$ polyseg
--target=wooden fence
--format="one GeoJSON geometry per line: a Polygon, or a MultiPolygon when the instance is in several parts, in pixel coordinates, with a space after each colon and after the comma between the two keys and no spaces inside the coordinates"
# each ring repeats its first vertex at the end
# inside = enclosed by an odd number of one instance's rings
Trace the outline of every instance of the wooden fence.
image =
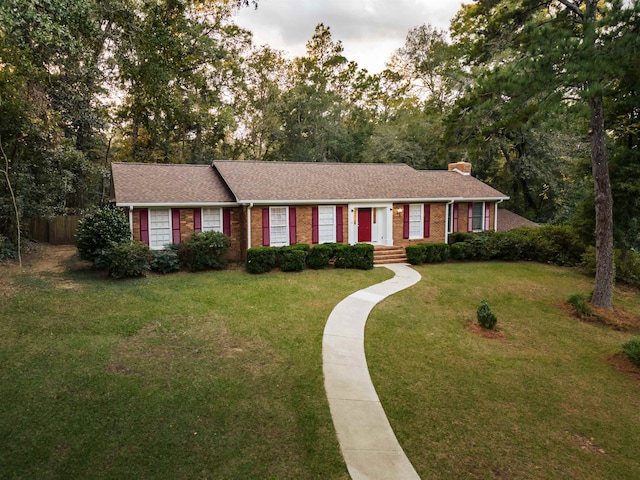
{"type": "Polygon", "coordinates": [[[48,219],[41,218],[25,219],[25,230],[28,237],[38,241],[58,245],[70,245],[75,244],[76,240],[75,236],[79,221],[83,217],[80,215],[68,215],[64,216],[59,216],[48,219]]]}

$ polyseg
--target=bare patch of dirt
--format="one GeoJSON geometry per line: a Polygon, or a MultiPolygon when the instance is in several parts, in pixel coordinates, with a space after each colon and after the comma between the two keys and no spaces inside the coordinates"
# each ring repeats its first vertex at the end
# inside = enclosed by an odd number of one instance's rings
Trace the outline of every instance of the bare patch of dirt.
{"type": "Polygon", "coordinates": [[[598,454],[606,454],[605,450],[596,444],[594,438],[588,438],[582,435],[578,434],[574,434],[570,436],[577,447],[589,453],[598,454]]]}
{"type": "Polygon", "coordinates": [[[30,274],[44,279],[53,277],[55,281],[53,282],[56,287],[65,290],[76,289],[80,287],[76,282],[62,277],[71,270],[80,270],[90,268],[91,264],[79,259],[76,247],[72,245],[60,245],[34,244],[24,253],[22,270],[21,271],[17,261],[5,262],[0,265],[0,276],[4,279],[0,284],[0,295],[12,295],[17,292],[14,276],[21,274],[30,274]]]}
{"type": "Polygon", "coordinates": [[[640,315],[615,307],[611,310],[590,306],[593,312],[593,315],[579,315],[573,307],[567,301],[559,306],[562,311],[573,317],[585,322],[602,325],[617,331],[630,332],[640,332],[640,315]]]}
{"type": "Polygon", "coordinates": [[[495,339],[502,339],[506,338],[506,334],[498,328],[492,330],[486,329],[477,323],[473,323],[466,329],[471,333],[484,338],[495,339]]]}
{"type": "Polygon", "coordinates": [[[640,367],[634,363],[622,352],[618,352],[607,357],[607,361],[617,370],[629,377],[640,383],[640,367]]]}

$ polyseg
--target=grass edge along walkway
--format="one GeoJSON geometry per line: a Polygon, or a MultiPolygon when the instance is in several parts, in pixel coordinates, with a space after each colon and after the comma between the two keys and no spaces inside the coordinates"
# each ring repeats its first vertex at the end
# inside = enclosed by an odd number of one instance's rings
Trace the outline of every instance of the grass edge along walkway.
{"type": "Polygon", "coordinates": [[[401,447],[389,423],[369,375],[364,349],[364,332],[367,319],[374,306],[389,296],[410,287],[420,281],[422,275],[405,265],[384,265],[396,274],[392,279],[355,292],[347,297],[336,306],[329,317],[324,331],[322,352],[325,387],[332,417],[342,453],[350,475],[354,480],[365,479],[420,479],[401,447]]]}

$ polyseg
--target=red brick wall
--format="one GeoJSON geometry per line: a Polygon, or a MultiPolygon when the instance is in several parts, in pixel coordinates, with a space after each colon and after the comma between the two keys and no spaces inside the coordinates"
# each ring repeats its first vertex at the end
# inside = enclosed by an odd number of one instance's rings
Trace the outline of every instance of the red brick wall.
{"type": "Polygon", "coordinates": [[[407,239],[403,238],[404,230],[404,210],[407,204],[393,204],[393,242],[395,246],[401,246],[414,245],[420,243],[428,243],[439,242],[441,243],[445,241],[446,220],[446,203],[430,203],[430,234],[428,238],[414,239],[407,239]],[[399,207],[403,209],[402,213],[398,214],[399,207]]]}

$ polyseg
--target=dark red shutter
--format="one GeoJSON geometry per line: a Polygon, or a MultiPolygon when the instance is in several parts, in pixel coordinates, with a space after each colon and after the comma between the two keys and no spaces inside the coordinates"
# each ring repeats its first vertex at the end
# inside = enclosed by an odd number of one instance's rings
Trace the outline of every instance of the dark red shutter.
{"type": "Polygon", "coordinates": [[[202,210],[199,208],[193,210],[194,222],[194,231],[197,232],[201,232],[202,230],[202,210]]]}
{"type": "Polygon", "coordinates": [[[473,203],[469,203],[468,206],[468,232],[472,232],[473,230],[473,203]]]}
{"type": "Polygon", "coordinates": [[[485,227],[484,228],[487,232],[490,228],[490,205],[487,201],[487,203],[485,203],[485,214],[484,223],[485,227]]]}
{"type": "Polygon", "coordinates": [[[139,212],[140,234],[140,241],[149,246],[149,236],[148,213],[148,209],[141,209],[139,212]]]}
{"type": "Polygon", "coordinates": [[[229,237],[231,237],[231,209],[229,208],[224,208],[223,211],[223,233],[229,237]]]}
{"type": "Polygon", "coordinates": [[[430,205],[425,203],[424,208],[424,219],[423,217],[424,225],[424,238],[429,238],[430,234],[430,205]]]}
{"type": "Polygon", "coordinates": [[[343,207],[341,206],[337,206],[336,209],[336,242],[341,243],[344,241],[343,238],[343,207]]]}
{"type": "Polygon", "coordinates": [[[174,244],[179,244],[181,239],[180,232],[180,209],[176,208],[171,210],[172,218],[172,240],[174,244]]]}
{"type": "Polygon", "coordinates": [[[291,246],[297,243],[297,237],[296,214],[296,207],[289,207],[289,242],[291,246]]]}
{"type": "Polygon", "coordinates": [[[314,206],[313,208],[312,206],[312,243],[315,244],[319,243],[319,220],[318,207],[314,206]]]}
{"type": "Polygon", "coordinates": [[[408,240],[409,236],[409,205],[404,205],[404,209],[403,230],[403,238],[408,240]]]}
{"type": "Polygon", "coordinates": [[[270,219],[269,212],[269,208],[262,208],[262,246],[270,246],[270,236],[269,219],[270,219]]]}
{"type": "Polygon", "coordinates": [[[454,202],[453,211],[453,232],[458,232],[458,226],[459,208],[459,204],[455,203],[454,202]]]}

